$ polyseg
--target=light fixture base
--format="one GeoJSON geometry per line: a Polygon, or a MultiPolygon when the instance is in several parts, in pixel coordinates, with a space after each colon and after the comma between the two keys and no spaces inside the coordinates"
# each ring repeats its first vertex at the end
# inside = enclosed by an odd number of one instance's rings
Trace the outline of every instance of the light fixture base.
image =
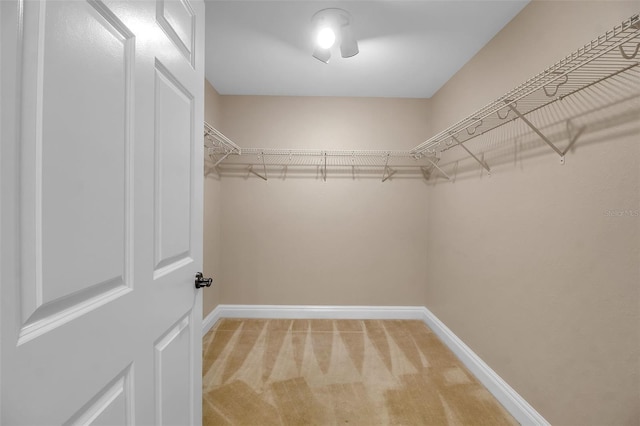
{"type": "MultiPolygon", "coordinates": [[[[353,19],[350,13],[343,9],[337,8],[327,8],[319,11],[314,14],[311,20],[314,25],[314,30],[316,34],[316,39],[322,33],[326,34],[328,28],[332,31],[335,37],[335,43],[339,43],[342,58],[346,58],[353,57],[359,53],[358,43],[353,34],[351,27],[353,19]]],[[[334,43],[329,43],[324,40],[317,39],[313,55],[317,59],[324,63],[328,63],[331,56],[331,48],[334,43]]]]}

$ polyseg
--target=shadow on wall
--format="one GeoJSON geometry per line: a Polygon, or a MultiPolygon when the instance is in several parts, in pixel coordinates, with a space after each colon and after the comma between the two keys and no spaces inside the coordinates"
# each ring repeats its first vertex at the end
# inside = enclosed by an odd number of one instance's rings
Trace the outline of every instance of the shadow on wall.
{"type": "Polygon", "coordinates": [[[220,175],[218,173],[214,164],[210,159],[205,156],[204,169],[204,177],[218,181],[222,180],[221,179],[220,175]]]}
{"type": "MultiPolygon", "coordinates": [[[[531,112],[526,118],[558,149],[558,154],[530,127],[520,119],[516,117],[499,128],[481,135],[465,143],[465,147],[490,168],[509,166],[524,168],[524,160],[544,156],[554,156],[559,163],[564,163],[564,154],[569,155],[581,146],[598,143],[612,143],[622,136],[640,134],[640,99],[639,70],[629,70],[629,81],[635,82],[616,92],[595,85],[552,104],[531,112]],[[609,130],[606,135],[602,136],[602,130],[609,130]]],[[[452,144],[441,149],[441,157],[437,163],[440,171],[434,168],[429,169],[431,185],[455,181],[459,179],[472,179],[487,176],[488,172],[462,148],[452,144]]]]}

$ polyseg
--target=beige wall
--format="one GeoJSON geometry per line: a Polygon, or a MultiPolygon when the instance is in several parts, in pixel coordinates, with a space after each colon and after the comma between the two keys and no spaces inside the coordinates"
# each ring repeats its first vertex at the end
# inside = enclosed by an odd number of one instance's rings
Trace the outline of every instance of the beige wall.
{"type": "Polygon", "coordinates": [[[222,119],[224,128],[231,138],[242,147],[326,149],[410,149],[427,138],[430,131],[429,122],[430,104],[428,99],[357,98],[252,96],[222,96],[222,119]]]}
{"type": "MultiPolygon", "coordinates": [[[[553,425],[631,425],[640,423],[640,217],[607,217],[606,210],[631,210],[637,213],[640,208],[640,149],[637,126],[582,136],[563,167],[549,148],[544,155],[496,167],[490,179],[475,171],[459,177],[455,183],[439,183],[429,188],[427,306],[553,425]]],[[[529,5],[432,98],[434,130],[438,131],[500,95],[638,11],[638,3],[594,2],[534,2],[529,5]]]]}
{"type": "MultiPolygon", "coordinates": [[[[203,268],[203,272],[206,277],[213,277],[215,281],[211,288],[203,288],[203,317],[207,315],[219,304],[220,284],[219,278],[221,266],[221,205],[220,201],[221,181],[214,173],[206,173],[204,181],[204,213],[203,268]]],[[[205,80],[205,121],[218,129],[221,124],[221,111],[220,96],[210,83],[205,80]]]]}
{"type": "MultiPolygon", "coordinates": [[[[355,179],[332,176],[330,169],[326,183],[316,175],[305,178],[269,179],[266,183],[255,176],[224,178],[222,189],[222,274],[221,303],[246,304],[403,305],[423,305],[426,279],[426,208],[427,184],[419,179],[395,179],[382,183],[379,178],[359,177],[355,179]]],[[[428,100],[405,99],[247,97],[222,96],[223,132],[242,147],[318,148],[335,149],[409,149],[428,135],[428,100]]]]}

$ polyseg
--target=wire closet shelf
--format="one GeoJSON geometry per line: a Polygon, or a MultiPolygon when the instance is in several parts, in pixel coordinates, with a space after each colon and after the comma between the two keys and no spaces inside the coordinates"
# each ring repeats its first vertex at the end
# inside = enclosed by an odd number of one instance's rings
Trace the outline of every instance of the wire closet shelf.
{"type": "MultiPolygon", "coordinates": [[[[597,38],[519,86],[424,142],[411,151],[416,155],[434,154],[459,145],[466,149],[463,144],[468,141],[518,118],[521,119],[562,157],[566,152],[561,151],[546,138],[525,116],[548,105],[619,74],[638,66],[638,53],[640,49],[640,22],[638,13],[616,27],[597,38]]],[[[484,167],[488,170],[488,166],[469,152],[484,167]]]]}
{"type": "Polygon", "coordinates": [[[631,93],[640,87],[640,74],[635,71],[640,63],[640,16],[636,14],[514,89],[410,150],[347,150],[248,148],[242,149],[209,124],[205,123],[205,145],[216,169],[221,163],[242,164],[251,172],[266,180],[267,166],[272,165],[291,166],[314,166],[320,169],[322,176],[326,181],[327,167],[355,167],[382,168],[382,181],[386,180],[400,168],[414,167],[422,171],[423,176],[428,179],[432,170],[436,169],[445,177],[450,178],[437,164],[441,152],[459,146],[490,173],[489,165],[465,146],[466,142],[515,120],[519,119],[558,154],[564,163],[564,156],[570,147],[561,150],[538,128],[526,117],[534,112],[583,90],[597,85],[608,80],[622,86],[628,86],[631,93]],[[254,166],[261,168],[262,173],[255,172],[254,166]],[[244,157],[242,161],[234,157],[244,157]]]}

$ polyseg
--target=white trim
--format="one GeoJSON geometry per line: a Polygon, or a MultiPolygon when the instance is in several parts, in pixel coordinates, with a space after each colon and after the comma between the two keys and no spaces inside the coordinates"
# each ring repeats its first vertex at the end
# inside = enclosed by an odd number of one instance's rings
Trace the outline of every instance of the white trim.
{"type": "Polygon", "coordinates": [[[521,425],[538,425],[545,426],[550,425],[534,408],[511,387],[441,321],[425,307],[423,321],[460,360],[506,409],[521,425]]]}
{"type": "Polygon", "coordinates": [[[221,318],[261,318],[272,319],[276,318],[289,319],[420,319],[424,318],[424,307],[416,306],[328,306],[306,305],[218,305],[217,309],[220,313],[221,318]]]}
{"type": "Polygon", "coordinates": [[[221,313],[220,306],[215,307],[203,320],[202,325],[202,336],[206,335],[221,317],[221,313]]]}
{"type": "Polygon", "coordinates": [[[524,425],[537,425],[546,426],[550,425],[538,412],[499,376],[476,354],[443,323],[424,306],[326,306],[284,305],[219,305],[203,320],[203,335],[207,333],[220,318],[251,318],[316,319],[413,319],[422,320],[443,342],[493,395],[517,421],[524,425]]]}

